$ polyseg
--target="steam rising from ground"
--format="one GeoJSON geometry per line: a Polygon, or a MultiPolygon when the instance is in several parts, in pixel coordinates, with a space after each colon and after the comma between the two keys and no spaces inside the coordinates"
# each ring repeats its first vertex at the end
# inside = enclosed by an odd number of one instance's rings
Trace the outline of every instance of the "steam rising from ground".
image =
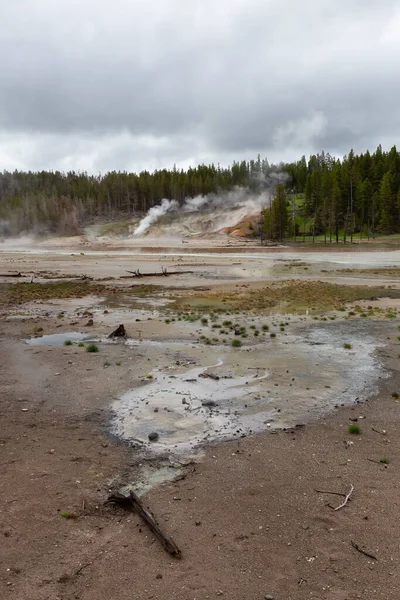
{"type": "Polygon", "coordinates": [[[177,211],[179,206],[178,202],[175,200],[162,199],[161,204],[150,208],[148,212],[144,218],[140,222],[138,226],[134,231],[134,235],[139,235],[145,233],[150,226],[158,220],[158,218],[172,211],[177,211]]]}
{"type": "Polygon", "coordinates": [[[160,205],[152,207],[141,221],[133,233],[134,236],[143,234],[161,217],[169,213],[175,213],[180,214],[200,212],[210,213],[223,209],[229,210],[236,209],[239,211],[237,216],[226,214],[226,220],[219,215],[215,222],[215,231],[224,227],[231,227],[241,218],[247,215],[253,215],[260,212],[264,208],[269,206],[273,191],[279,182],[283,183],[287,177],[286,173],[271,173],[267,176],[263,176],[263,179],[257,178],[257,183],[265,189],[257,193],[245,188],[236,186],[233,190],[216,194],[212,193],[204,196],[200,195],[193,198],[187,198],[181,207],[176,200],[163,199],[160,205]],[[235,219],[232,223],[232,217],[235,219]]]}

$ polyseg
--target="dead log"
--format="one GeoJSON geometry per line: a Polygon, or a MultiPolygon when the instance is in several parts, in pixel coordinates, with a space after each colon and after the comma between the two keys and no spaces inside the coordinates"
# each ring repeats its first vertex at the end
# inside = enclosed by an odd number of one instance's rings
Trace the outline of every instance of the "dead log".
{"type": "Polygon", "coordinates": [[[137,513],[146,524],[161,543],[166,551],[173,556],[177,558],[181,558],[182,554],[180,550],[173,540],[163,532],[153,516],[143,505],[138,496],[131,490],[129,497],[118,492],[117,492],[109,496],[108,502],[122,506],[123,508],[130,509],[137,513]]]}
{"type": "Polygon", "coordinates": [[[14,278],[18,278],[23,276],[19,271],[18,273],[14,273],[0,274],[0,278],[1,277],[7,278],[5,277],[14,278]]]}
{"type": "Polygon", "coordinates": [[[169,271],[168,273],[167,269],[162,268],[164,269],[160,272],[157,272],[141,273],[138,268],[136,271],[128,271],[130,270],[126,271],[131,274],[132,277],[156,277],[173,275],[192,274],[195,272],[193,271],[169,271]]]}
{"type": "Polygon", "coordinates": [[[107,337],[110,339],[112,339],[118,337],[126,338],[127,336],[127,334],[125,328],[123,324],[121,324],[107,337]]]}
{"type": "Polygon", "coordinates": [[[212,373],[203,372],[198,375],[198,377],[203,378],[210,378],[210,379],[218,381],[220,378],[219,376],[212,373]]]}

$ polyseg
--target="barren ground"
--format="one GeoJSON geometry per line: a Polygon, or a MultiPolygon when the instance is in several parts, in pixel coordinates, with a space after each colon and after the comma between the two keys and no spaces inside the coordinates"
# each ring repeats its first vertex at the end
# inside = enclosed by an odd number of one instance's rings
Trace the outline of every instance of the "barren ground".
{"type": "Polygon", "coordinates": [[[234,600],[257,600],[271,595],[276,600],[352,600],[356,599],[397,600],[400,596],[400,504],[399,495],[400,357],[399,278],[400,252],[317,253],[273,252],[263,257],[256,247],[233,255],[204,251],[201,256],[156,254],[92,253],[70,246],[62,250],[25,247],[21,253],[6,247],[0,255],[0,273],[21,271],[21,279],[2,278],[0,399],[0,597],[26,600],[118,600],[228,598],[234,600]],[[127,443],[112,434],[115,401],[128,391],[144,388],[147,374],[180,373],[187,367],[175,363],[190,358],[205,369],[218,351],[228,367],[243,376],[263,357],[277,404],[287,402],[292,423],[285,430],[272,427],[255,434],[205,446],[197,456],[182,455],[178,481],[155,485],[141,498],[180,547],[184,556],[178,561],[167,554],[137,516],[105,504],[110,491],[125,485],[135,487],[167,465],[179,459],[169,447],[158,457],[150,454],[150,444],[127,443]],[[346,396],[348,374],[334,363],[343,349],[332,347],[332,364],[317,364],[313,354],[291,354],[294,336],[301,341],[317,328],[343,331],[343,342],[353,342],[348,362],[355,365],[354,379],[360,378],[358,357],[362,348],[354,339],[354,330],[368,335],[380,376],[369,393],[367,375],[357,400],[346,396]],[[27,345],[25,339],[46,334],[79,331],[101,339],[123,321],[134,344],[99,344],[100,352],[91,354],[76,344],[68,346],[27,345]],[[231,347],[232,331],[213,340],[212,326],[178,320],[178,313],[210,315],[225,297],[226,318],[245,324],[249,335],[235,354],[231,347]],[[93,278],[87,285],[105,285],[106,293],[59,299],[47,285],[84,274],[93,278]],[[341,389],[340,408],[307,413],[303,409],[313,395],[319,403],[329,374],[331,390],[341,389]],[[159,270],[162,264],[170,270],[194,270],[193,274],[135,280],[121,279],[132,266],[144,273],[159,270]],[[260,319],[270,327],[266,337],[250,335],[252,323],[259,328],[260,319]],[[347,506],[334,510],[345,498],[320,491],[347,493],[355,486],[347,506]],[[362,300],[349,299],[355,285],[363,288],[362,300]],[[361,435],[350,435],[348,424],[359,424],[361,435]],[[272,305],[262,308],[260,301],[270,293],[272,305]],[[39,292],[30,292],[32,273],[39,292]],[[337,294],[325,284],[343,285],[337,294]],[[210,345],[200,338],[203,331],[210,339],[210,345]],[[351,542],[376,558],[360,553],[351,542]],[[291,323],[281,332],[279,321],[291,323]],[[268,335],[276,330],[276,344],[268,335]],[[86,327],[91,312],[94,324],[86,327]]]}

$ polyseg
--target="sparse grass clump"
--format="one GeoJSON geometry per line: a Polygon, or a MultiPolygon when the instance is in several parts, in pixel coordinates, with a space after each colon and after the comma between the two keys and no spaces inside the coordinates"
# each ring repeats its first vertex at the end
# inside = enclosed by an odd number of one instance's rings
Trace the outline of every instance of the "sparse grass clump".
{"type": "Polygon", "coordinates": [[[359,425],[357,424],[351,423],[353,424],[349,424],[348,429],[349,434],[358,435],[361,433],[361,429],[359,425]]]}
{"type": "Polygon", "coordinates": [[[78,347],[83,347],[86,345],[82,342],[79,342],[78,345],[78,347]]]}
{"type": "Polygon", "coordinates": [[[66,519],[76,519],[77,517],[77,515],[69,511],[61,511],[61,516],[66,519]]]}
{"type": "Polygon", "coordinates": [[[234,339],[233,341],[232,339],[231,346],[234,347],[238,347],[242,346],[242,342],[240,340],[236,339],[234,339]]]}
{"type": "Polygon", "coordinates": [[[262,324],[262,331],[266,332],[267,331],[269,330],[269,326],[264,324],[263,326],[262,324]]]}
{"type": "Polygon", "coordinates": [[[203,325],[207,325],[208,323],[208,319],[206,318],[201,318],[201,324],[203,325]]]}
{"type": "Polygon", "coordinates": [[[86,351],[90,353],[95,353],[99,352],[99,347],[95,344],[90,344],[86,347],[86,351]]]}
{"type": "Polygon", "coordinates": [[[271,333],[270,336],[272,338],[276,338],[276,333],[271,333]]]}
{"type": "Polygon", "coordinates": [[[390,460],[388,457],[385,456],[380,458],[380,463],[385,464],[389,464],[390,460]]]}
{"type": "Polygon", "coordinates": [[[398,399],[399,397],[399,393],[395,392],[394,393],[393,391],[392,396],[394,399],[398,399]]]}
{"type": "Polygon", "coordinates": [[[72,341],[70,340],[65,340],[64,342],[64,346],[70,346],[72,345],[72,341]]]}
{"type": "Polygon", "coordinates": [[[344,349],[348,350],[352,349],[352,345],[348,343],[346,343],[343,345],[344,349]]]}
{"type": "Polygon", "coordinates": [[[165,323],[168,324],[172,323],[171,322],[171,320],[169,319],[165,319],[165,323]]]}

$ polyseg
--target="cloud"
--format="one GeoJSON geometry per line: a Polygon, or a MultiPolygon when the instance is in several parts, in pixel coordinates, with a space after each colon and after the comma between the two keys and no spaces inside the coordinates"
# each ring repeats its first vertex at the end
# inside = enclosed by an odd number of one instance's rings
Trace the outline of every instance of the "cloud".
{"type": "Polygon", "coordinates": [[[397,1],[355,0],[340,3],[329,0],[225,0],[194,3],[183,0],[57,0],[13,0],[2,7],[0,114],[0,168],[70,168],[92,171],[115,169],[148,169],[213,161],[225,164],[234,159],[250,158],[259,152],[274,162],[325,149],[334,154],[345,154],[351,146],[357,150],[374,149],[378,143],[393,145],[400,134],[400,119],[395,102],[400,92],[397,59],[400,49],[400,38],[396,34],[400,13],[397,1]]]}

